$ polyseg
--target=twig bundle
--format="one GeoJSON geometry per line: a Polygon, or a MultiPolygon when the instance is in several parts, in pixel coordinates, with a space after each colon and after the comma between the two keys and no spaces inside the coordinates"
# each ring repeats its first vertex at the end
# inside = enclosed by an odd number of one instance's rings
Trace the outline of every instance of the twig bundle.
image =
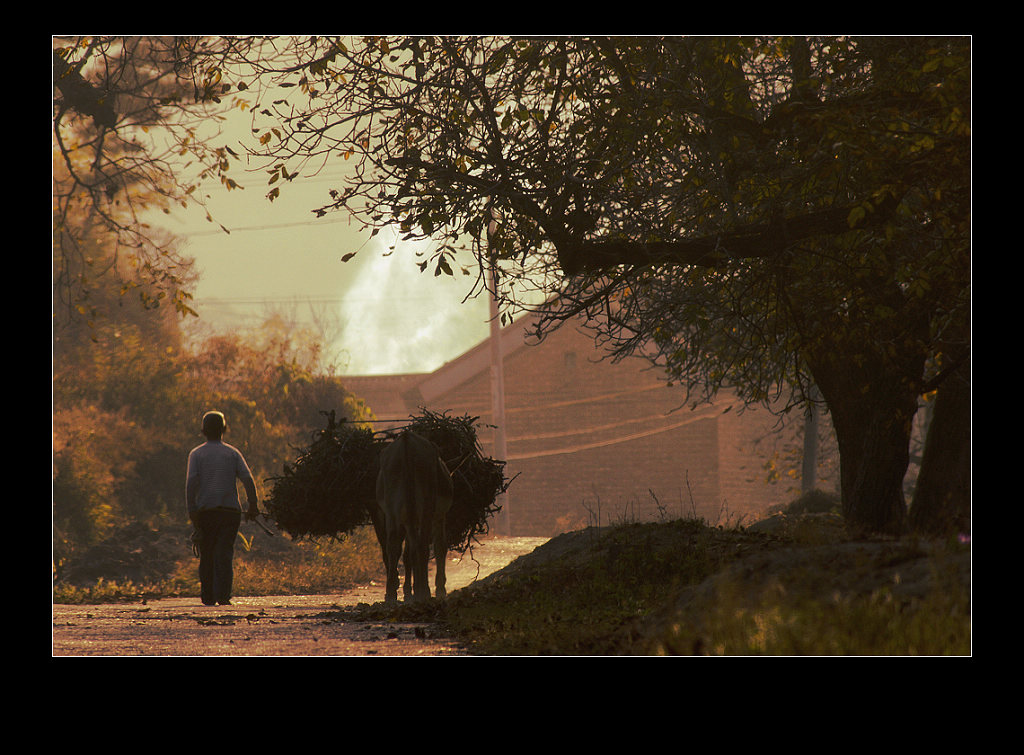
{"type": "Polygon", "coordinates": [[[337,422],[334,412],[326,413],[328,427],[317,432],[310,446],[301,451],[293,463],[285,465],[282,476],[271,478],[273,486],[265,507],[280,528],[296,539],[327,537],[339,538],[370,522],[370,510],[375,504],[375,489],[381,449],[404,429],[411,429],[434,443],[452,474],[454,490],[453,503],[446,520],[449,550],[463,553],[477,537],[487,533],[487,518],[501,510],[495,500],[509,486],[504,474],[504,463],[483,456],[476,435],[476,418],[464,417],[457,418],[422,410],[422,414],[411,418],[407,427],[378,433],[344,420],[337,422]]]}
{"type": "Polygon", "coordinates": [[[413,418],[408,428],[432,441],[452,474],[453,486],[453,505],[446,518],[446,527],[449,550],[464,554],[476,537],[487,534],[487,518],[499,512],[501,508],[495,501],[507,488],[509,483],[504,474],[505,462],[484,457],[477,438],[477,417],[451,417],[446,414],[436,414],[421,408],[422,414],[413,418]]]}
{"type": "Polygon", "coordinates": [[[345,421],[337,422],[333,411],[327,415],[327,427],[316,433],[310,446],[300,452],[293,463],[284,465],[282,476],[270,478],[272,488],[266,503],[267,512],[280,528],[296,539],[328,537],[338,538],[370,522],[368,505],[374,500],[380,444],[373,431],[345,421]]]}

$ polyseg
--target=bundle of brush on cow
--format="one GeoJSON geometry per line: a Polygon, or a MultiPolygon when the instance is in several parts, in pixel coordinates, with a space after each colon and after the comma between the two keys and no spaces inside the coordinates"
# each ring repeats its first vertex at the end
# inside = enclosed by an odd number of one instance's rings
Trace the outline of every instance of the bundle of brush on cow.
{"type": "Polygon", "coordinates": [[[302,450],[293,462],[285,465],[281,476],[269,478],[273,484],[266,504],[267,512],[280,528],[296,539],[328,537],[340,537],[370,522],[369,507],[374,499],[381,442],[371,430],[343,419],[339,422],[332,411],[325,414],[328,426],[314,434],[311,446],[302,450]]]}
{"type": "Polygon", "coordinates": [[[269,514],[281,528],[294,538],[340,537],[370,522],[370,510],[375,504],[375,488],[381,450],[404,429],[410,429],[428,439],[437,447],[453,478],[453,503],[446,519],[446,531],[449,549],[462,554],[479,535],[487,534],[487,518],[501,510],[495,500],[507,487],[503,462],[484,457],[477,439],[476,418],[464,417],[455,418],[421,409],[421,415],[411,417],[407,427],[376,433],[362,426],[345,421],[337,422],[334,413],[327,414],[327,427],[316,434],[310,447],[303,450],[292,464],[285,465],[284,474],[273,479],[273,489],[266,505],[269,514]]]}
{"type": "Polygon", "coordinates": [[[464,553],[472,543],[472,539],[487,533],[487,518],[501,510],[495,501],[507,488],[509,483],[504,474],[505,463],[483,456],[477,437],[477,417],[453,417],[421,409],[422,414],[412,418],[408,428],[431,441],[437,448],[452,476],[453,486],[453,504],[446,518],[446,533],[450,551],[464,553]]]}

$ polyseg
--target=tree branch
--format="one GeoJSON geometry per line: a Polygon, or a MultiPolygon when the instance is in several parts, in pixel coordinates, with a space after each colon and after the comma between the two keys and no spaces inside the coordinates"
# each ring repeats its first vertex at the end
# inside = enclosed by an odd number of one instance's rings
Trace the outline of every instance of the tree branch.
{"type": "Polygon", "coordinates": [[[774,219],[767,223],[753,224],[733,231],[675,241],[641,242],[626,240],[616,241],[556,239],[555,244],[561,268],[567,276],[598,272],[619,266],[681,265],[714,266],[730,260],[771,257],[797,241],[820,235],[830,235],[880,225],[889,219],[899,201],[891,197],[865,214],[859,223],[851,224],[851,213],[858,208],[865,207],[865,203],[855,203],[787,218],[774,219]]]}

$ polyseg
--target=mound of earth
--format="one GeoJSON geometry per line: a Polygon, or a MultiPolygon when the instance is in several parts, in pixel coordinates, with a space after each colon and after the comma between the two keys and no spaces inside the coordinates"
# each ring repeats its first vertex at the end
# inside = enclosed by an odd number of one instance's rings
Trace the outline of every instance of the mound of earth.
{"type": "MultiPolygon", "coordinates": [[[[839,602],[881,595],[906,607],[935,594],[971,595],[971,547],[913,538],[864,540],[848,537],[840,516],[828,514],[779,515],[740,529],[699,528],[699,534],[676,528],[637,528],[635,537],[643,538],[645,552],[662,554],[694,547],[697,537],[716,567],[713,574],[697,584],[682,589],[658,611],[639,619],[624,654],[657,654],[664,651],[660,644],[666,636],[701,637],[704,633],[704,620],[726,605],[742,610],[756,610],[781,596],[812,602],[839,602]]],[[[601,559],[608,559],[628,534],[627,528],[591,528],[559,535],[474,586],[471,590],[499,589],[503,581],[529,575],[551,564],[570,569],[601,559]]],[[[700,652],[689,648],[673,648],[669,652],[700,652]]]]}

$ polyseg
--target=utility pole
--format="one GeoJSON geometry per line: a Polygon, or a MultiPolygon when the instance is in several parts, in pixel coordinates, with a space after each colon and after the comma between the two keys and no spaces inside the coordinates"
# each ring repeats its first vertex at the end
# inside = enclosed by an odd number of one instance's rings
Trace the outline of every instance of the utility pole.
{"type": "Polygon", "coordinates": [[[818,436],[819,430],[819,413],[816,403],[819,394],[816,387],[813,387],[810,399],[807,403],[805,418],[801,481],[801,494],[811,493],[816,487],[817,483],[818,436]]]}
{"type": "MultiPolygon", "coordinates": [[[[492,246],[492,241],[497,231],[499,217],[492,203],[490,210],[490,220],[488,224],[488,265],[490,302],[490,359],[492,403],[494,458],[499,461],[505,461],[507,457],[505,398],[501,329],[497,297],[497,258],[492,246]]],[[[498,501],[501,507],[500,532],[508,537],[512,534],[510,506],[510,497],[507,491],[499,496],[498,501]]]]}

